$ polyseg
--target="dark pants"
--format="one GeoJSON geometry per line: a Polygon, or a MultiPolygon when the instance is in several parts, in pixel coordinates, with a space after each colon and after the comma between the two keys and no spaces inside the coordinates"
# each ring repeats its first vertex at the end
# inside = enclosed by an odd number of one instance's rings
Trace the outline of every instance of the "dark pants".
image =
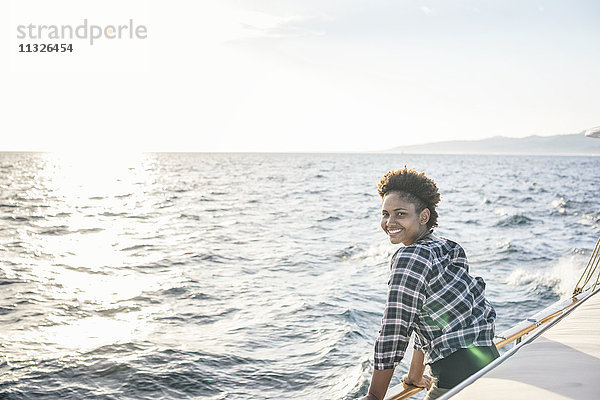
{"type": "Polygon", "coordinates": [[[469,348],[461,348],[448,356],[431,364],[430,367],[432,376],[437,379],[437,387],[444,389],[448,389],[452,388],[500,356],[499,355],[497,348],[493,345],[488,347],[481,347],[477,346],[469,348]]]}

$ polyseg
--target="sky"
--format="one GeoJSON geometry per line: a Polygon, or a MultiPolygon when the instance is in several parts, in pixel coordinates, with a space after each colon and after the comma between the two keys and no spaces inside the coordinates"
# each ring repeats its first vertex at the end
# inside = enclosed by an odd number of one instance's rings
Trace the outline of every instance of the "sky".
{"type": "Polygon", "coordinates": [[[0,151],[128,152],[132,151],[367,152],[438,141],[482,139],[498,135],[516,137],[575,133],[600,124],[600,1],[422,0],[175,0],[171,1],[115,0],[9,0],[0,5],[0,143],[0,151]],[[88,38],[18,38],[18,25],[81,25],[84,19],[103,28],[131,21],[147,29],[147,38],[109,40],[103,37],[91,45],[88,38]],[[73,53],[18,53],[20,44],[72,43],[73,53]]]}

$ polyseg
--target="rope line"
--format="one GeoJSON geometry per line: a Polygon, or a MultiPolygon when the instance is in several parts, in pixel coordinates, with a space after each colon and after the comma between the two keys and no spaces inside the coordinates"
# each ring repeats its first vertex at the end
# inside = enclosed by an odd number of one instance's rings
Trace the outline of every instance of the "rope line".
{"type": "MultiPolygon", "coordinates": [[[[591,278],[596,271],[600,262],[600,237],[596,243],[596,244],[593,252],[584,270],[575,287],[573,293],[573,297],[584,291],[584,287],[588,284],[591,278]]],[[[592,291],[596,288],[600,279],[600,273],[595,281],[592,291]]]]}

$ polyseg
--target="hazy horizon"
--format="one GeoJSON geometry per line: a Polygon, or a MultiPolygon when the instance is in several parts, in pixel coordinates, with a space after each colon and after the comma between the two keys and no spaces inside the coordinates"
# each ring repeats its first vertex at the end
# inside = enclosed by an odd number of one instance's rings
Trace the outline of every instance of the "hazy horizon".
{"type": "MultiPolygon", "coordinates": [[[[374,150],[335,151],[337,150],[323,151],[246,151],[242,150],[236,151],[163,151],[157,150],[135,151],[117,151],[116,155],[121,157],[133,154],[148,153],[179,153],[184,154],[205,153],[207,154],[212,153],[216,154],[221,153],[276,154],[370,154],[377,153],[420,154],[442,154],[455,155],[459,154],[504,155],[545,155],[568,156],[572,155],[591,156],[600,155],[597,153],[573,153],[556,151],[556,153],[543,153],[527,152],[515,153],[499,151],[499,152],[489,152],[475,153],[471,150],[463,153],[458,153],[452,150],[446,153],[437,149],[433,150],[429,153],[420,150],[413,153],[410,152],[417,148],[425,146],[434,146],[449,143],[449,144],[466,142],[475,144],[495,139],[513,139],[515,140],[533,138],[555,138],[563,136],[573,136],[580,135],[580,133],[563,134],[559,135],[530,135],[522,137],[495,136],[478,139],[466,140],[459,139],[455,140],[443,140],[434,142],[418,143],[413,145],[405,146],[408,151],[403,151],[402,146],[397,146],[390,148],[374,150]]],[[[0,153],[63,153],[66,155],[70,152],[58,149],[49,151],[39,150],[20,150],[0,150],[0,153]]],[[[79,153],[88,154],[93,153],[88,149],[79,149],[79,153]]]]}

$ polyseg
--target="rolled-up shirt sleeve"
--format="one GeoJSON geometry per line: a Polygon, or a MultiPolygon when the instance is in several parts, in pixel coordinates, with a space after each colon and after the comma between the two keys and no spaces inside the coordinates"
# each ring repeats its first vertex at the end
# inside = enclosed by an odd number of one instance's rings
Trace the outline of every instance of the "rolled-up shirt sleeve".
{"type": "Polygon", "coordinates": [[[414,323],[425,300],[425,291],[428,273],[431,269],[431,250],[426,247],[417,244],[400,249],[395,256],[392,266],[390,281],[388,287],[388,294],[379,337],[377,339],[375,345],[374,367],[376,370],[391,369],[403,358],[411,334],[414,329],[414,323]]]}
{"type": "Polygon", "coordinates": [[[423,340],[420,335],[416,334],[415,333],[414,340],[414,344],[413,348],[414,350],[423,351],[424,349],[424,344],[423,340]]]}

